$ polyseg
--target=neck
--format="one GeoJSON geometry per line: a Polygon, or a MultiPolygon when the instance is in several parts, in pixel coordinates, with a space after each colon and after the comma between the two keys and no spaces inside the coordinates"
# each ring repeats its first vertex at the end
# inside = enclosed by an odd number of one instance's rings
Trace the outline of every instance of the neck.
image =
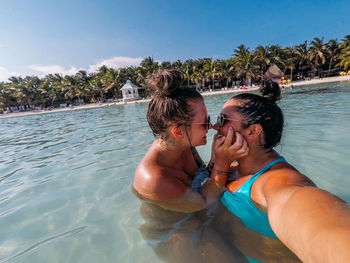
{"type": "Polygon", "coordinates": [[[163,157],[163,162],[168,164],[170,166],[175,166],[182,157],[183,156],[183,152],[189,149],[189,146],[187,145],[182,144],[179,140],[175,140],[175,143],[170,143],[159,139],[155,141],[155,142],[157,146],[159,153],[161,153],[163,157]]]}
{"type": "Polygon", "coordinates": [[[241,177],[253,174],[259,171],[260,170],[269,163],[277,158],[281,157],[278,153],[273,150],[269,150],[261,148],[257,148],[253,149],[249,148],[249,155],[238,160],[239,166],[239,167],[238,171],[241,177]]]}

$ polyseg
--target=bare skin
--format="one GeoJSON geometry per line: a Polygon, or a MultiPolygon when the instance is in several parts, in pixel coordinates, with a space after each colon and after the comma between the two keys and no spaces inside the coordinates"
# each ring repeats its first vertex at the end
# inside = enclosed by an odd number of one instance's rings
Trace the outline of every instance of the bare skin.
{"type": "MultiPolygon", "coordinates": [[[[159,139],[155,140],[137,168],[135,174],[133,186],[138,193],[145,198],[152,201],[165,208],[176,211],[187,212],[191,212],[204,209],[207,205],[215,201],[225,188],[225,184],[213,179],[208,180],[204,186],[201,194],[190,189],[189,186],[198,168],[196,162],[202,161],[194,159],[191,147],[206,144],[206,135],[208,131],[207,127],[200,123],[205,123],[207,115],[207,111],[203,100],[195,100],[189,102],[194,112],[194,118],[191,125],[187,126],[174,124],[169,127],[169,138],[167,142],[162,141],[159,139]]],[[[238,135],[238,139],[232,145],[233,130],[230,130],[226,135],[214,139],[213,149],[215,153],[216,159],[214,167],[211,176],[218,178],[226,175],[230,167],[231,162],[237,158],[246,155],[248,151],[247,145],[242,136],[238,135]]]]}
{"type": "MultiPolygon", "coordinates": [[[[258,208],[267,214],[271,227],[280,240],[304,262],[350,262],[350,210],[348,204],[327,192],[317,188],[311,180],[299,172],[292,166],[286,163],[277,163],[271,169],[260,176],[253,184],[251,191],[251,198],[258,208]]],[[[255,173],[274,160],[280,157],[275,151],[263,148],[264,138],[261,125],[255,124],[243,130],[241,123],[243,116],[234,110],[234,106],[238,103],[234,100],[230,100],[222,107],[222,113],[228,118],[237,121],[229,121],[221,128],[217,123],[212,127],[225,137],[230,127],[244,137],[250,150],[248,155],[238,159],[239,166],[237,167],[238,179],[227,186],[228,191],[234,192],[255,173]]]]}
{"type": "Polygon", "coordinates": [[[219,236],[197,217],[197,213],[191,213],[203,209],[216,200],[221,193],[225,190],[226,174],[230,167],[230,163],[236,158],[247,154],[247,144],[240,135],[236,143],[232,144],[233,130],[228,133],[226,137],[221,136],[214,139],[213,150],[217,156],[211,177],[202,188],[201,193],[195,192],[189,187],[198,169],[198,164],[203,163],[194,147],[206,144],[206,135],[209,129],[205,124],[208,114],[202,99],[188,102],[194,112],[194,118],[188,126],[175,124],[171,125],[168,129],[168,141],[157,139],[153,142],[148,151],[136,169],[133,186],[139,198],[149,200],[141,206],[145,209],[149,209],[149,213],[143,213],[147,224],[140,230],[147,240],[148,233],[162,233],[166,228],[161,224],[169,224],[171,229],[175,229],[174,224],[189,216],[191,217],[182,223],[180,228],[163,241],[157,243],[153,248],[157,255],[166,262],[212,262],[216,260],[220,262],[244,262],[244,258],[236,248],[227,246],[219,236]],[[225,182],[218,181],[213,178],[223,178],[225,182]]]}

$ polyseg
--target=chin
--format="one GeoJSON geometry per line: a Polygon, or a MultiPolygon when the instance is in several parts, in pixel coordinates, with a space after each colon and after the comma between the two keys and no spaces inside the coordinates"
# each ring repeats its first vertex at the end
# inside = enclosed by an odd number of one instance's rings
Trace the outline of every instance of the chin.
{"type": "Polygon", "coordinates": [[[207,143],[207,139],[205,139],[207,138],[203,139],[198,143],[195,143],[197,144],[192,146],[198,147],[196,146],[206,145],[207,143]]]}

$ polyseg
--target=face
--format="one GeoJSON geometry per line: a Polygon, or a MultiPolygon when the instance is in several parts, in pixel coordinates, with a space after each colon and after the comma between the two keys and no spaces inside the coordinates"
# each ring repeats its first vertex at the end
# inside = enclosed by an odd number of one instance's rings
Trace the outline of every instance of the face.
{"type": "Polygon", "coordinates": [[[243,120],[243,116],[238,112],[234,109],[237,104],[238,103],[233,100],[229,100],[229,101],[225,103],[222,109],[220,114],[223,121],[223,126],[221,127],[218,121],[213,127],[216,131],[217,130],[218,134],[226,136],[228,132],[229,127],[232,127],[234,132],[238,132],[242,134],[244,137],[245,129],[242,128],[241,124],[243,120]]]}
{"type": "MultiPolygon", "coordinates": [[[[188,103],[194,112],[194,117],[192,121],[190,126],[184,126],[191,141],[191,145],[194,146],[205,145],[207,141],[206,135],[208,131],[208,115],[206,107],[203,100],[201,99],[197,99],[195,100],[190,100],[188,103]]],[[[209,125],[210,129],[211,125],[209,125]]]]}

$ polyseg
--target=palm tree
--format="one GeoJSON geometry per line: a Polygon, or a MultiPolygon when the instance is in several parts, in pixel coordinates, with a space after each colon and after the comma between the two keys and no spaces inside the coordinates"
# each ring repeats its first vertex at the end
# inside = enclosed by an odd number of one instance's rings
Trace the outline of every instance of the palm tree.
{"type": "Polygon", "coordinates": [[[182,62],[180,60],[176,60],[176,61],[172,63],[172,68],[174,68],[180,70],[182,65],[182,62]]]}
{"type": "Polygon", "coordinates": [[[339,51],[340,51],[339,46],[336,40],[330,39],[326,45],[326,50],[329,60],[329,66],[328,70],[330,71],[332,66],[332,63],[338,59],[339,51]]]}
{"type": "Polygon", "coordinates": [[[340,48],[348,48],[346,47],[350,46],[350,34],[348,35],[346,35],[340,44],[339,43],[340,48]]]}
{"type": "Polygon", "coordinates": [[[158,62],[155,62],[152,57],[148,56],[140,63],[140,67],[144,68],[146,73],[146,75],[147,77],[154,72],[159,68],[158,62]]]}
{"type": "Polygon", "coordinates": [[[211,58],[209,60],[208,58],[204,66],[203,71],[204,69],[204,74],[207,79],[211,79],[212,87],[213,89],[214,87],[214,81],[216,76],[220,77],[219,76],[220,61],[218,60],[214,61],[213,62],[211,58]]]}
{"type": "Polygon", "coordinates": [[[62,87],[64,94],[65,99],[69,101],[68,102],[72,104],[73,103],[75,98],[77,98],[79,102],[80,100],[80,99],[82,92],[81,92],[79,84],[77,80],[74,76],[66,75],[62,80],[62,87]]]}
{"type": "Polygon", "coordinates": [[[339,46],[341,49],[339,56],[340,62],[335,66],[339,66],[344,68],[344,70],[348,70],[346,69],[350,68],[350,35],[346,35],[342,41],[339,45],[339,46]]]}
{"type": "Polygon", "coordinates": [[[16,90],[15,88],[7,83],[0,82],[0,108],[2,108],[4,110],[8,107],[11,111],[10,107],[16,104],[15,92],[16,90]]]}
{"type": "Polygon", "coordinates": [[[45,105],[46,106],[52,106],[55,104],[60,102],[60,103],[64,102],[63,97],[60,86],[61,86],[61,81],[62,77],[58,74],[49,74],[44,77],[39,87],[39,92],[42,100],[41,104],[45,105]]]}
{"type": "Polygon", "coordinates": [[[304,62],[308,63],[308,56],[307,41],[303,42],[305,43],[296,46],[295,49],[296,62],[298,65],[298,75],[303,78],[304,74],[304,69],[308,66],[303,64],[306,63],[304,62]]]}
{"type": "Polygon", "coordinates": [[[282,52],[282,48],[278,45],[272,45],[268,47],[269,55],[270,59],[270,63],[272,64],[276,64],[277,66],[281,68],[283,67],[283,63],[282,60],[283,60],[282,56],[283,56],[282,52]]]}
{"type": "MultiPolygon", "coordinates": [[[[196,87],[202,88],[202,77],[201,66],[202,66],[199,60],[193,60],[192,71],[192,73],[190,75],[190,80],[191,82],[196,84],[196,87]]],[[[185,60],[184,65],[186,62],[185,60]]]]}
{"type": "Polygon", "coordinates": [[[323,39],[315,38],[311,41],[310,45],[311,44],[309,51],[308,50],[309,60],[312,62],[314,62],[313,67],[314,67],[314,71],[313,75],[315,76],[316,70],[318,70],[318,67],[321,65],[325,64],[326,59],[325,54],[326,50],[326,46],[327,45],[323,44],[323,39]]]}
{"type": "Polygon", "coordinates": [[[89,81],[89,88],[88,88],[91,98],[91,102],[96,102],[96,100],[100,95],[100,100],[103,101],[104,101],[104,88],[103,84],[101,80],[101,74],[97,74],[99,73],[92,75],[91,79],[89,81]]]}
{"type": "Polygon", "coordinates": [[[16,84],[17,94],[16,92],[17,101],[20,103],[18,104],[23,106],[25,105],[32,106],[38,104],[42,104],[40,99],[38,95],[39,95],[39,90],[38,92],[41,82],[39,78],[35,76],[30,76],[32,77],[26,76],[23,80],[16,84]]]}
{"type": "Polygon", "coordinates": [[[286,69],[289,69],[291,72],[291,76],[290,80],[294,79],[293,78],[293,70],[295,67],[295,65],[293,61],[293,60],[292,56],[291,58],[286,59],[284,62],[285,67],[284,72],[285,75],[286,69]]]}
{"type": "MultiPolygon", "coordinates": [[[[81,93],[80,92],[81,97],[85,98],[89,97],[88,96],[89,91],[85,89],[88,87],[88,82],[89,84],[90,77],[85,70],[80,70],[75,74],[74,78],[76,79],[76,84],[81,93]]],[[[108,70],[106,67],[102,67],[104,72],[108,72],[109,68],[108,70]]],[[[78,102],[79,104],[81,103],[80,98],[78,102]]]]}
{"type": "Polygon", "coordinates": [[[121,87],[120,78],[120,72],[111,68],[110,68],[103,77],[105,81],[104,82],[106,86],[105,91],[105,93],[109,92],[110,90],[113,91],[111,96],[115,98],[120,97],[120,91],[119,91],[121,87]]]}
{"type": "Polygon", "coordinates": [[[262,77],[266,71],[268,67],[271,63],[269,51],[269,47],[268,46],[264,47],[262,46],[258,46],[255,50],[254,55],[256,58],[256,62],[260,67],[260,77],[262,77]]]}
{"type": "Polygon", "coordinates": [[[194,73],[192,77],[197,79],[196,82],[197,84],[199,80],[201,84],[199,85],[204,88],[205,88],[205,85],[208,73],[206,68],[209,67],[205,65],[209,64],[213,62],[212,61],[211,58],[200,58],[196,63],[194,67],[194,73]]]}
{"type": "Polygon", "coordinates": [[[222,86],[222,81],[224,76],[224,72],[225,62],[226,61],[218,59],[214,61],[214,76],[217,80],[220,87],[222,86]]]}
{"type": "Polygon", "coordinates": [[[350,46],[347,47],[343,49],[342,50],[339,56],[340,62],[336,65],[344,68],[344,70],[348,70],[350,67],[350,46]]]}
{"type": "Polygon", "coordinates": [[[232,58],[223,61],[221,67],[222,76],[226,79],[226,87],[230,86],[229,85],[229,82],[231,82],[233,77],[234,71],[234,61],[232,58]]]}
{"type": "Polygon", "coordinates": [[[184,76],[187,81],[187,85],[190,86],[191,82],[191,77],[194,71],[194,60],[190,59],[189,59],[185,61],[184,62],[181,67],[181,71],[183,72],[184,76]]]}
{"type": "Polygon", "coordinates": [[[249,48],[247,48],[243,45],[240,45],[235,51],[234,55],[236,55],[235,60],[235,66],[234,64],[236,76],[239,78],[243,77],[242,78],[243,84],[247,80],[250,82],[252,78],[256,77],[258,74],[259,67],[256,63],[256,58],[253,54],[253,53],[249,51],[249,48]]]}
{"type": "Polygon", "coordinates": [[[170,69],[172,66],[171,62],[167,61],[165,61],[161,63],[160,68],[163,69],[170,69]]]}

